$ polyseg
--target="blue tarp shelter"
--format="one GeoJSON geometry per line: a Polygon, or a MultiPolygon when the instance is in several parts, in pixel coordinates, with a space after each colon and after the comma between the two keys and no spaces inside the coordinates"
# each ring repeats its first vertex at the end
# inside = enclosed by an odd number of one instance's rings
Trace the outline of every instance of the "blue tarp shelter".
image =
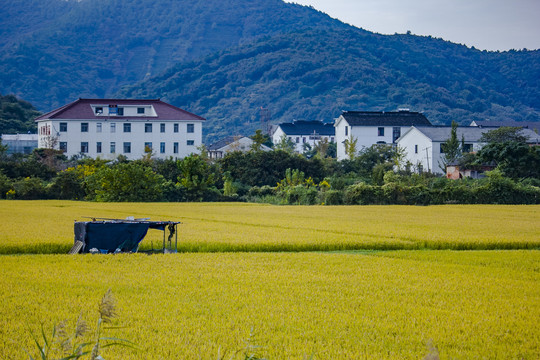
{"type": "Polygon", "coordinates": [[[140,242],[144,239],[149,229],[155,229],[163,231],[163,252],[176,252],[177,248],[177,225],[180,222],[136,220],[115,220],[75,222],[74,226],[75,240],[75,244],[70,253],[106,253],[129,252],[137,252],[139,247],[140,242]],[[166,247],[166,232],[169,231],[168,244],[168,250],[166,247]],[[172,246],[172,238],[174,234],[176,236],[173,250],[172,246]]]}

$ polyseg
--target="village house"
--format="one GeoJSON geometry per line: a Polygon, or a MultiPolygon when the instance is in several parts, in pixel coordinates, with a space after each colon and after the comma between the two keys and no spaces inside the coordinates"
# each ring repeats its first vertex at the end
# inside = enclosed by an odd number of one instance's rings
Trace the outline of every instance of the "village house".
{"type": "Polygon", "coordinates": [[[202,124],[206,119],[159,100],[125,99],[80,99],[42,115],[36,119],[38,130],[38,146],[42,148],[51,148],[63,150],[68,157],[75,155],[94,158],[113,159],[121,154],[130,159],[138,159],[151,152],[155,158],[182,158],[198,151],[198,147],[202,144],[202,124]]]}
{"type": "Polygon", "coordinates": [[[401,109],[396,112],[344,111],[335,122],[335,136],[337,144],[337,157],[339,161],[347,158],[345,147],[345,141],[356,140],[356,150],[357,152],[376,144],[394,144],[399,137],[413,126],[431,126],[430,122],[423,114],[416,112],[412,112],[407,109],[401,109]]]}
{"type": "Polygon", "coordinates": [[[282,139],[287,138],[293,142],[297,153],[303,153],[308,144],[312,150],[322,139],[326,139],[329,143],[335,141],[335,131],[333,123],[326,123],[319,121],[294,120],[292,123],[281,123],[274,128],[272,135],[272,140],[274,144],[279,143],[282,139]]]}
{"type": "MultiPolygon", "coordinates": [[[[397,145],[405,150],[405,157],[404,161],[412,164],[417,172],[424,172],[424,171],[441,174],[445,174],[446,170],[443,161],[444,154],[443,143],[449,139],[451,135],[451,126],[439,126],[419,127],[413,126],[407,131],[396,141],[397,145]]],[[[480,141],[483,134],[498,128],[496,127],[489,127],[467,126],[457,128],[457,137],[460,142],[464,142],[463,152],[475,152],[481,149],[484,143],[480,141]]],[[[530,129],[522,129],[520,133],[528,138],[530,144],[538,143],[540,136],[530,129]]]]}
{"type": "Polygon", "coordinates": [[[38,147],[38,134],[3,134],[1,137],[2,141],[2,145],[7,146],[7,154],[9,155],[18,153],[25,154],[30,154],[34,149],[38,147]]]}
{"type": "MultiPolygon", "coordinates": [[[[207,150],[209,159],[220,159],[224,157],[227,153],[236,151],[245,152],[249,151],[252,147],[254,142],[251,138],[244,136],[228,136],[208,146],[207,150]]],[[[265,151],[271,151],[272,149],[262,144],[260,150],[265,151]]]]}

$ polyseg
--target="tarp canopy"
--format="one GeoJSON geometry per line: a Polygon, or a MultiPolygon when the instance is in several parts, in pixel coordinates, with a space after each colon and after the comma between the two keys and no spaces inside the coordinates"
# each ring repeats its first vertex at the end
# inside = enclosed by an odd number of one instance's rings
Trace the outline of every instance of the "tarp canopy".
{"type": "Polygon", "coordinates": [[[113,253],[118,251],[127,252],[136,252],[140,243],[146,235],[149,229],[156,229],[164,231],[167,226],[179,224],[174,222],[135,221],[94,221],[90,222],[75,222],[74,228],[75,236],[75,241],[80,241],[84,243],[82,252],[87,253],[96,248],[100,253],[113,253]]]}

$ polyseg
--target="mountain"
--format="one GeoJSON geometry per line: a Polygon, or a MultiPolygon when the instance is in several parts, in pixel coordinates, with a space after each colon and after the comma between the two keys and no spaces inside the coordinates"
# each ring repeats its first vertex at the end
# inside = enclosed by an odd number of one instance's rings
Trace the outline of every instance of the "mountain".
{"type": "Polygon", "coordinates": [[[133,83],[158,74],[174,64],[199,58],[210,53],[252,41],[259,37],[296,30],[308,27],[341,28],[345,25],[313,9],[276,0],[48,0],[8,0],[3,9],[0,25],[0,92],[13,93],[31,102],[41,110],[49,110],[80,97],[105,97],[117,91],[121,85],[133,83]]]}
{"type": "Polygon", "coordinates": [[[33,120],[41,114],[29,103],[19,99],[12,95],[6,95],[4,96],[0,94],[0,134],[9,134],[30,132],[35,133],[37,128],[33,120]]]}
{"type": "Polygon", "coordinates": [[[123,89],[118,95],[130,97],[159,97],[178,106],[186,108],[208,119],[205,128],[207,141],[235,133],[250,133],[259,127],[260,107],[269,109],[273,123],[296,119],[331,120],[339,116],[342,110],[366,110],[387,111],[405,108],[423,112],[435,124],[448,124],[453,120],[467,125],[473,120],[495,119],[499,120],[540,121],[540,51],[486,52],[430,37],[421,37],[407,34],[386,36],[351,27],[341,29],[309,29],[262,38],[253,43],[211,54],[201,60],[178,64],[162,74],[123,89]]]}

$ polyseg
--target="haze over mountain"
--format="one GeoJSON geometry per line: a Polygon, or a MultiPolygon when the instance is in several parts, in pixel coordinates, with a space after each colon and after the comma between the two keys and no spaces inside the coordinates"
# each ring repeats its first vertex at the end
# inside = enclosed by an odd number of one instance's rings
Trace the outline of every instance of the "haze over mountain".
{"type": "Polygon", "coordinates": [[[274,123],[296,119],[333,120],[343,110],[395,110],[400,106],[424,112],[433,123],[449,123],[452,119],[464,123],[485,118],[540,121],[540,51],[485,52],[433,38],[408,35],[383,36],[346,25],[313,9],[276,0],[80,0],[9,0],[0,23],[0,93],[14,93],[45,112],[81,97],[98,97],[119,96],[160,98],[207,118],[205,133],[207,140],[236,133],[250,133],[259,127],[259,108],[269,108],[274,123]]]}

